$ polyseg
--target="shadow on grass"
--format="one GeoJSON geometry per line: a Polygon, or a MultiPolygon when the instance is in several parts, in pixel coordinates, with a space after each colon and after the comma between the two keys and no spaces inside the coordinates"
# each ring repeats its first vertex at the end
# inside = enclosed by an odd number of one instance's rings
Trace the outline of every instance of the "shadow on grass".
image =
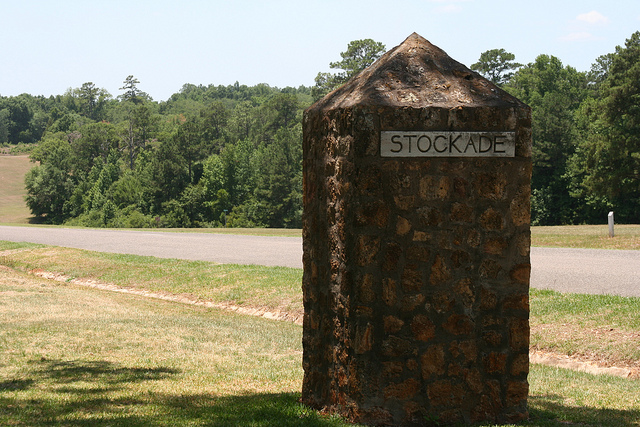
{"type": "Polygon", "coordinates": [[[529,400],[530,422],[525,425],[547,426],[587,425],[608,426],[622,427],[631,426],[638,426],[638,420],[640,420],[640,408],[636,409],[626,410],[586,407],[575,405],[568,405],[564,403],[564,397],[559,395],[551,394],[540,396],[530,396],[529,400]]]}
{"type": "Polygon", "coordinates": [[[134,385],[170,378],[182,372],[171,368],[132,368],[105,361],[59,361],[43,360],[32,363],[33,369],[29,378],[13,379],[0,382],[0,425],[19,425],[40,426],[49,425],[72,426],[170,426],[190,425],[213,426],[342,426],[348,425],[338,418],[326,417],[299,404],[299,393],[253,394],[220,397],[206,394],[159,393],[134,385]]]}

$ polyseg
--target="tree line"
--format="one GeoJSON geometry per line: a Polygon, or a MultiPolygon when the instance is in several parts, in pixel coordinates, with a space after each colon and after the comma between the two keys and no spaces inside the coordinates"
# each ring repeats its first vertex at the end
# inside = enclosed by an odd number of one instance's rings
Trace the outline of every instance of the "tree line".
{"type": "MultiPolygon", "coordinates": [[[[221,226],[246,227],[301,227],[302,202],[302,110],[374,62],[385,50],[385,46],[370,39],[351,41],[340,61],[329,64],[337,73],[318,73],[314,86],[281,89],[262,84],[250,87],[239,84],[224,86],[186,84],[165,102],[156,102],[140,88],[140,81],[128,75],[117,98],[88,82],[61,95],[49,97],[35,96],[0,97],[0,144],[26,144],[36,165],[26,176],[27,204],[35,216],[49,223],[103,227],[198,227],[221,226]]],[[[601,223],[610,209],[616,211],[617,221],[640,223],[640,32],[635,33],[612,53],[597,58],[589,72],[579,72],[551,55],[540,55],[530,64],[516,64],[514,55],[501,49],[486,50],[472,68],[532,107],[533,124],[532,224],[537,225],[601,223]]]]}
{"type": "Polygon", "coordinates": [[[531,210],[533,225],[554,225],[604,222],[608,211],[615,211],[617,222],[640,223],[640,32],[634,32],[624,45],[616,47],[615,51],[597,58],[589,72],[579,72],[550,55],[540,55],[532,63],[525,65],[517,64],[513,55],[500,48],[485,52],[472,67],[532,107],[533,160],[531,210]]]}
{"type": "Polygon", "coordinates": [[[312,103],[311,89],[306,87],[278,89],[264,84],[249,87],[238,84],[226,86],[198,86],[187,84],[165,102],[155,102],[140,89],[140,82],[131,75],[123,82],[122,93],[116,98],[89,82],[60,96],[46,98],[27,95],[0,99],[0,125],[3,130],[1,142],[34,144],[29,155],[36,164],[26,175],[27,204],[34,215],[49,223],[101,227],[204,227],[208,226],[265,227],[300,227],[302,178],[301,118],[303,109],[312,103]]]}

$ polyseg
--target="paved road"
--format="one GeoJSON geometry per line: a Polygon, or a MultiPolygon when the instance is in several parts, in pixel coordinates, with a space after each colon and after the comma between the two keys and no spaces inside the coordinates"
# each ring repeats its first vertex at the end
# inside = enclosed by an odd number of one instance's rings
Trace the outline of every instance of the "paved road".
{"type": "Polygon", "coordinates": [[[53,228],[0,226],[0,240],[37,243],[105,252],[152,256],[163,258],[174,258],[207,261],[219,263],[252,264],[302,268],[302,251],[301,238],[249,236],[205,233],[184,233],[118,230],[96,230],[53,228]]]}
{"type": "MultiPolygon", "coordinates": [[[[97,230],[0,226],[0,240],[22,241],[108,252],[209,261],[221,263],[253,264],[302,268],[301,238],[248,236],[198,233],[174,233],[143,231],[97,230]]],[[[531,287],[578,293],[611,294],[627,296],[640,296],[640,251],[545,248],[532,248],[531,255],[532,270],[531,277],[531,287]]]]}

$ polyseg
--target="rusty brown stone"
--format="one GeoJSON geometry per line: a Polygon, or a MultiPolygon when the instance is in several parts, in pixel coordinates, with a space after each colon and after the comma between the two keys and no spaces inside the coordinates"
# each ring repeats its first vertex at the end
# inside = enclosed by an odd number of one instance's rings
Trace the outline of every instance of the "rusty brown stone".
{"type": "Polygon", "coordinates": [[[454,335],[468,335],[473,331],[475,324],[472,319],[468,316],[463,314],[452,314],[443,325],[443,328],[448,332],[454,335]]]}
{"type": "Polygon", "coordinates": [[[396,234],[399,236],[403,236],[407,234],[411,230],[412,226],[410,221],[405,218],[399,216],[397,221],[396,228],[396,234]]]}
{"type": "Polygon", "coordinates": [[[451,275],[450,271],[445,262],[442,256],[436,255],[435,259],[431,267],[431,272],[429,280],[432,285],[441,285],[446,283],[451,279],[451,275]]]}
{"type": "Polygon", "coordinates": [[[417,380],[413,378],[409,378],[401,383],[395,383],[390,385],[385,388],[384,393],[384,397],[387,399],[393,398],[403,400],[409,399],[415,396],[419,390],[420,384],[417,380]]]}
{"type": "Polygon", "coordinates": [[[481,310],[486,311],[494,309],[497,305],[497,297],[496,293],[490,290],[485,287],[480,287],[480,306],[481,310]]]}
{"type": "Polygon", "coordinates": [[[476,298],[475,294],[471,287],[472,282],[470,278],[464,278],[460,279],[454,288],[454,292],[459,296],[462,303],[465,307],[470,308],[474,305],[476,298]]]}
{"type": "Polygon", "coordinates": [[[502,214],[494,208],[489,208],[483,212],[480,217],[480,224],[484,229],[489,230],[499,230],[503,229],[504,225],[504,219],[502,214]]]}
{"type": "Polygon", "coordinates": [[[406,196],[398,195],[394,197],[394,201],[397,208],[402,211],[409,211],[415,209],[416,203],[416,196],[406,196]]]}
{"type": "Polygon", "coordinates": [[[432,239],[431,238],[431,234],[426,232],[420,231],[415,231],[413,235],[413,241],[420,242],[427,242],[432,239]]]}
{"type": "Polygon", "coordinates": [[[455,194],[458,198],[463,199],[467,197],[468,190],[467,192],[468,181],[461,177],[458,176],[454,178],[453,187],[454,194],[455,194]]]}
{"type": "Polygon", "coordinates": [[[426,315],[418,315],[413,318],[411,324],[411,328],[414,336],[416,340],[423,341],[428,341],[434,338],[436,330],[435,325],[426,315]]]}
{"type": "Polygon", "coordinates": [[[464,203],[457,202],[452,205],[451,210],[450,216],[449,218],[451,222],[467,223],[471,223],[475,220],[473,207],[472,207],[464,203]]]}
{"type": "Polygon", "coordinates": [[[453,341],[450,345],[449,350],[452,356],[452,357],[456,358],[462,355],[465,362],[469,364],[473,363],[477,360],[478,352],[476,343],[472,339],[467,341],[453,341]]]}
{"type": "Polygon", "coordinates": [[[502,270],[502,266],[498,262],[493,259],[485,258],[481,263],[479,269],[480,277],[490,279],[496,279],[502,270]]]}
{"type": "Polygon", "coordinates": [[[482,333],[482,337],[489,347],[498,348],[503,342],[503,336],[500,332],[493,330],[486,330],[482,333]]]}
{"type": "Polygon", "coordinates": [[[382,346],[382,352],[384,356],[391,357],[411,356],[414,352],[414,346],[412,342],[408,340],[392,335],[390,335],[383,341],[382,346]]]}
{"type": "Polygon", "coordinates": [[[471,260],[471,258],[468,252],[461,250],[454,250],[451,255],[451,267],[455,269],[468,266],[471,260]]]}
{"type": "Polygon", "coordinates": [[[365,326],[360,326],[356,329],[355,348],[356,353],[361,354],[371,350],[374,342],[373,337],[373,326],[369,323],[365,326]]]}
{"type": "Polygon", "coordinates": [[[432,405],[437,406],[456,407],[460,407],[465,397],[465,392],[464,387],[460,384],[455,383],[449,380],[441,380],[435,382],[428,386],[427,391],[428,396],[432,405]]]}
{"type": "Polygon", "coordinates": [[[386,245],[383,265],[382,266],[383,270],[388,271],[396,270],[403,254],[403,248],[399,244],[394,242],[391,242],[386,245]]]}
{"type": "Polygon", "coordinates": [[[525,403],[528,395],[529,386],[526,381],[511,381],[507,384],[506,403],[506,407],[511,407],[519,405],[525,403]]]}
{"type": "Polygon", "coordinates": [[[400,331],[404,325],[404,321],[395,316],[386,315],[383,320],[385,333],[396,333],[400,331]]]}
{"type": "Polygon", "coordinates": [[[505,196],[505,191],[507,183],[507,179],[504,173],[498,172],[482,172],[477,174],[474,180],[477,193],[481,198],[485,198],[493,200],[502,200],[505,196]]]}
{"type": "Polygon", "coordinates": [[[494,237],[487,239],[484,245],[484,251],[489,254],[496,255],[503,255],[508,246],[508,243],[505,237],[494,237]]]}
{"type": "Polygon", "coordinates": [[[310,329],[317,330],[319,326],[319,317],[317,313],[313,310],[310,310],[305,312],[304,320],[310,329]]]}
{"type": "Polygon", "coordinates": [[[415,295],[404,295],[400,301],[400,310],[404,312],[411,312],[415,310],[419,307],[424,305],[426,298],[423,294],[419,294],[415,295]]]}
{"type": "Polygon", "coordinates": [[[439,226],[443,220],[443,216],[440,210],[437,208],[429,206],[425,206],[417,209],[417,212],[421,221],[422,225],[427,226],[439,226]]]}
{"type": "Polygon", "coordinates": [[[400,376],[404,370],[404,366],[403,362],[399,361],[384,361],[383,364],[383,375],[388,378],[395,378],[400,376]]]}
{"type": "Polygon", "coordinates": [[[376,294],[374,290],[374,278],[372,274],[365,274],[359,282],[360,295],[364,303],[370,303],[376,300],[376,294]]]}
{"type": "Polygon", "coordinates": [[[444,292],[439,292],[433,295],[431,299],[431,303],[434,310],[438,313],[447,313],[452,311],[455,304],[455,300],[451,294],[446,291],[442,291],[444,292]]]}
{"type": "Polygon", "coordinates": [[[380,200],[359,207],[356,212],[356,220],[358,225],[365,226],[369,226],[382,228],[386,227],[389,216],[390,210],[387,204],[380,200]]]}
{"type": "Polygon", "coordinates": [[[410,264],[405,267],[401,279],[402,287],[405,292],[413,293],[418,292],[421,290],[423,284],[422,273],[415,264],[410,264]]]}
{"type": "Polygon", "coordinates": [[[406,256],[408,260],[415,261],[419,261],[425,263],[429,262],[430,258],[431,252],[427,247],[416,245],[410,245],[407,250],[407,254],[406,256]]]}
{"type": "Polygon", "coordinates": [[[511,203],[510,208],[512,222],[517,226],[528,225],[530,224],[530,192],[529,188],[524,188],[515,196],[511,203]]]}
{"type": "Polygon", "coordinates": [[[484,386],[481,373],[478,369],[468,369],[464,375],[465,381],[470,390],[476,394],[481,394],[484,390],[484,386]]]}
{"type": "Polygon", "coordinates": [[[515,356],[511,365],[510,372],[512,376],[516,377],[528,374],[529,372],[529,356],[528,352],[524,352],[515,356]]]}
{"type": "Polygon", "coordinates": [[[471,231],[470,229],[467,238],[467,244],[472,247],[477,247],[481,242],[481,236],[478,230],[472,229],[471,231]]]}
{"type": "Polygon", "coordinates": [[[382,297],[387,306],[395,306],[397,299],[397,284],[395,280],[389,278],[383,279],[382,297]]]}
{"type": "Polygon", "coordinates": [[[429,175],[425,175],[420,181],[420,187],[419,189],[421,198],[428,201],[433,200],[443,200],[449,197],[449,193],[451,185],[451,181],[449,177],[446,176],[436,177],[429,175]]]}
{"type": "Polygon", "coordinates": [[[523,318],[519,318],[513,317],[509,323],[510,332],[509,339],[509,343],[511,348],[515,350],[521,350],[529,347],[530,331],[528,319],[523,318]]]}
{"type": "Polygon", "coordinates": [[[430,415],[442,422],[498,422],[526,417],[526,378],[528,371],[528,276],[530,272],[529,185],[531,170],[531,110],[417,35],[413,36],[340,88],[306,110],[303,121],[304,212],[303,217],[303,299],[305,307],[303,326],[303,403],[342,414],[350,420],[375,425],[420,425],[430,415]],[[439,132],[444,131],[515,132],[515,158],[467,157],[397,158],[381,157],[381,131],[439,132]]]}
{"type": "Polygon", "coordinates": [[[365,266],[373,263],[375,258],[378,253],[380,249],[380,238],[373,236],[361,235],[358,240],[357,255],[358,265],[365,266]]]}
{"type": "Polygon", "coordinates": [[[505,298],[502,306],[506,309],[523,310],[529,312],[530,307],[529,304],[529,294],[514,294],[516,295],[511,295],[505,298]]]}
{"type": "Polygon", "coordinates": [[[530,274],[531,268],[530,264],[518,264],[511,270],[510,275],[513,281],[525,285],[529,285],[530,274]]]}
{"type": "Polygon", "coordinates": [[[529,230],[526,231],[519,234],[516,239],[516,244],[517,252],[520,256],[524,257],[528,257],[530,254],[531,239],[529,230]]]}
{"type": "Polygon", "coordinates": [[[484,358],[484,363],[486,372],[490,374],[504,373],[506,367],[507,355],[503,353],[491,352],[484,358]]]}
{"type": "Polygon", "coordinates": [[[445,374],[445,353],[442,345],[431,345],[420,357],[422,379],[428,380],[435,376],[441,376],[445,374]]]}

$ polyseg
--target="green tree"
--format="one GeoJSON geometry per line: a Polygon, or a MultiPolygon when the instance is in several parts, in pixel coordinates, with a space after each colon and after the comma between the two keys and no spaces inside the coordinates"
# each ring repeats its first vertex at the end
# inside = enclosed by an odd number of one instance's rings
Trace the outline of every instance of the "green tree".
{"type": "Polygon", "coordinates": [[[599,58],[596,68],[601,70],[596,81],[597,91],[596,97],[585,105],[581,111],[582,117],[582,136],[579,147],[573,160],[573,170],[578,189],[584,189],[589,196],[599,201],[599,216],[604,217],[606,207],[616,210],[616,219],[627,222],[640,222],[640,32],[635,32],[626,42],[624,47],[618,46],[614,54],[599,58]]]}
{"type": "Polygon", "coordinates": [[[343,71],[334,74],[319,72],[315,79],[315,85],[312,89],[312,96],[316,101],[332,90],[344,84],[351,78],[375,62],[386,50],[385,45],[370,39],[352,40],[348,45],[346,51],[340,53],[342,60],[328,64],[331,69],[339,69],[343,71]]]}
{"type": "Polygon", "coordinates": [[[254,122],[254,118],[252,114],[253,106],[250,101],[244,101],[237,103],[232,112],[229,119],[227,128],[233,141],[244,140],[248,139],[251,135],[251,131],[254,122]]]}
{"type": "Polygon", "coordinates": [[[132,75],[129,75],[125,80],[122,87],[119,89],[126,91],[118,97],[123,101],[129,101],[135,104],[140,104],[146,101],[150,101],[151,99],[149,95],[138,88],[139,80],[132,75]]]}
{"type": "Polygon", "coordinates": [[[162,142],[153,153],[151,169],[151,179],[149,192],[153,195],[153,212],[158,213],[162,213],[162,205],[177,199],[189,183],[188,170],[185,158],[181,152],[179,146],[174,139],[171,138],[166,141],[162,142]]]}
{"type": "Polygon", "coordinates": [[[269,227],[288,228],[301,226],[302,200],[301,192],[302,188],[302,153],[300,148],[301,126],[297,126],[291,129],[281,128],[276,135],[274,143],[263,147],[256,157],[256,185],[253,193],[254,199],[254,210],[252,220],[256,223],[264,224],[269,227]]]}
{"type": "Polygon", "coordinates": [[[483,52],[480,57],[479,61],[471,65],[471,69],[478,72],[498,86],[501,86],[509,81],[509,80],[513,75],[515,70],[523,66],[522,64],[516,63],[514,54],[507,52],[503,49],[494,49],[483,52]]]}
{"type": "Polygon", "coordinates": [[[558,58],[546,55],[539,55],[536,60],[517,71],[507,85],[505,89],[532,107],[532,112],[533,165],[532,178],[532,223],[538,225],[557,225],[576,221],[576,205],[578,201],[571,196],[569,189],[568,162],[575,150],[577,136],[576,131],[575,113],[588,94],[586,75],[568,66],[564,66],[558,58]]]}
{"type": "Polygon", "coordinates": [[[128,156],[130,169],[134,168],[136,159],[141,150],[145,148],[147,143],[151,136],[155,124],[150,109],[146,103],[125,102],[124,108],[126,111],[126,121],[120,124],[120,128],[119,135],[122,143],[122,147],[128,156]]]}
{"type": "Polygon", "coordinates": [[[76,170],[88,173],[94,165],[96,161],[100,159],[106,161],[110,153],[119,148],[119,139],[116,126],[105,122],[93,123],[82,126],[79,130],[81,137],[72,142],[76,170]]]}
{"type": "Polygon", "coordinates": [[[177,128],[173,136],[173,140],[177,148],[179,154],[184,160],[187,166],[188,176],[188,181],[190,184],[194,183],[194,167],[196,163],[202,160],[205,156],[204,144],[202,132],[200,126],[193,120],[188,120],[177,128]]]}
{"type": "Polygon", "coordinates": [[[44,217],[48,223],[62,223],[69,215],[66,205],[74,190],[75,182],[71,166],[71,150],[69,144],[63,140],[56,140],[57,144],[53,142],[48,146],[50,150],[40,164],[28,171],[25,177],[25,187],[27,191],[26,204],[35,216],[44,217]]]}
{"type": "Polygon", "coordinates": [[[111,96],[105,89],[97,88],[93,82],[86,82],[80,88],[73,91],[74,95],[78,97],[81,111],[83,115],[93,120],[100,120],[106,103],[111,97],[111,96]]]}
{"type": "Polygon", "coordinates": [[[10,111],[6,108],[0,110],[0,144],[4,144],[9,142],[10,111]]]}
{"type": "Polygon", "coordinates": [[[226,129],[229,118],[229,112],[225,106],[221,101],[214,101],[202,108],[199,113],[199,118],[198,122],[200,135],[203,144],[203,148],[207,154],[219,153],[225,142],[225,137],[226,129]]]}

